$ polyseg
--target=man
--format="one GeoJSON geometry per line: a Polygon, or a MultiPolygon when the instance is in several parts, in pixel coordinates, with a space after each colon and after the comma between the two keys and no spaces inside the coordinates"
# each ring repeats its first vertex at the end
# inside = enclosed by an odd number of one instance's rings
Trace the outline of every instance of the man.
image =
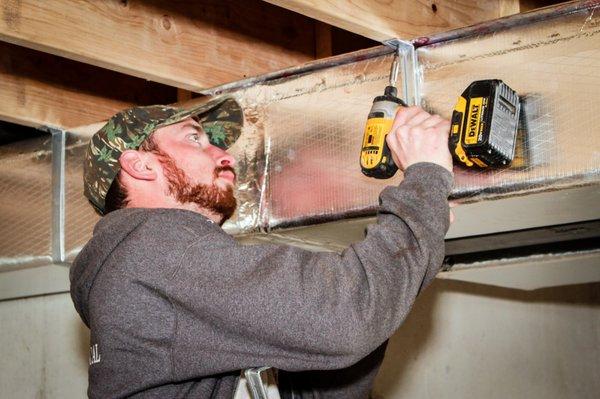
{"type": "Polygon", "coordinates": [[[449,224],[448,196],[452,183],[452,160],[446,144],[450,123],[415,106],[400,110],[387,140],[397,164],[406,174],[399,187],[389,187],[381,192],[377,223],[368,228],[365,239],[340,253],[316,253],[283,245],[242,246],[219,227],[234,211],[235,160],[224,150],[239,136],[243,115],[234,99],[221,98],[193,110],[182,111],[160,106],[136,108],[118,113],[92,138],[84,166],[84,193],[103,217],[95,228],[94,235],[75,260],[71,272],[71,294],[77,310],[92,332],[88,395],[95,398],[137,397],[142,398],[232,398],[239,383],[240,370],[267,365],[280,370],[280,390],[283,398],[367,398],[388,340],[405,318],[417,294],[432,281],[442,263],[445,233],[449,224]]]}

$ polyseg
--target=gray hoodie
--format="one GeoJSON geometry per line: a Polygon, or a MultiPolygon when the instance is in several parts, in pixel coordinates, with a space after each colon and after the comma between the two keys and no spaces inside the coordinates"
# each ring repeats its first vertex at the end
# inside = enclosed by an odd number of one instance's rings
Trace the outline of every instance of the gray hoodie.
{"type": "Polygon", "coordinates": [[[283,245],[241,245],[202,215],[186,210],[130,208],[113,212],[100,220],[91,239],[78,256],[71,269],[71,295],[77,311],[91,331],[91,347],[88,395],[93,398],[231,398],[241,369],[268,365],[281,370],[281,388],[284,397],[320,398],[366,398],[384,353],[384,344],[404,320],[420,290],[433,279],[442,263],[444,252],[444,236],[448,227],[448,197],[452,183],[451,173],[429,162],[408,167],[400,187],[389,187],[382,191],[376,224],[369,226],[364,240],[352,245],[341,253],[318,253],[283,245]]]}

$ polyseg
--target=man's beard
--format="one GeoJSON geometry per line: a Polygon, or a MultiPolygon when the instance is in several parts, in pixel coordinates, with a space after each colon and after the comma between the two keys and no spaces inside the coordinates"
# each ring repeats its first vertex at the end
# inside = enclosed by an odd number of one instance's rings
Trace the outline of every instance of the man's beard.
{"type": "MultiPolygon", "coordinates": [[[[214,184],[199,184],[193,185],[189,180],[185,172],[179,168],[173,158],[161,151],[159,155],[160,156],[165,176],[169,184],[169,193],[179,202],[183,204],[190,203],[197,204],[199,207],[221,216],[222,218],[219,224],[222,224],[234,214],[237,205],[232,186],[221,188],[214,184]]],[[[214,171],[214,179],[218,178],[220,173],[224,171],[230,171],[235,174],[234,169],[230,166],[217,166],[214,171]]]]}

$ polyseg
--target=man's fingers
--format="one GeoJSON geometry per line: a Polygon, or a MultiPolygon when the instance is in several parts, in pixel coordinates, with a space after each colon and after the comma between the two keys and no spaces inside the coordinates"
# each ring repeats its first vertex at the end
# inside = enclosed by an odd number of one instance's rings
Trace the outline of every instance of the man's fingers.
{"type": "Polygon", "coordinates": [[[450,131],[451,122],[449,120],[443,119],[432,127],[435,129],[438,129],[444,133],[448,135],[449,135],[450,131]]]}
{"type": "Polygon", "coordinates": [[[392,127],[392,132],[400,126],[404,125],[417,114],[423,110],[418,107],[413,106],[411,107],[399,107],[394,120],[392,127]]]}
{"type": "Polygon", "coordinates": [[[398,156],[397,154],[399,154],[400,150],[400,145],[398,139],[398,137],[394,134],[388,134],[386,138],[386,141],[391,151],[392,158],[397,166],[401,169],[402,161],[398,156]]]}
{"type": "Polygon", "coordinates": [[[419,107],[414,106],[412,107],[401,107],[397,113],[392,128],[393,132],[402,126],[417,127],[421,127],[425,129],[435,127],[445,120],[438,115],[432,115],[425,111],[419,107]]]}
{"type": "Polygon", "coordinates": [[[447,142],[450,131],[450,122],[437,115],[431,115],[419,107],[400,108],[396,115],[390,132],[388,136],[388,144],[398,166],[403,170],[413,164],[420,162],[430,162],[438,164],[452,173],[452,159],[448,147],[447,142]]]}
{"type": "Polygon", "coordinates": [[[436,114],[437,115],[432,115],[422,122],[422,126],[425,128],[428,128],[433,127],[440,123],[443,119],[442,117],[436,114]]]}
{"type": "Polygon", "coordinates": [[[422,109],[420,113],[415,114],[412,118],[408,120],[406,124],[413,127],[421,125],[426,120],[431,117],[431,115],[422,109]]]}

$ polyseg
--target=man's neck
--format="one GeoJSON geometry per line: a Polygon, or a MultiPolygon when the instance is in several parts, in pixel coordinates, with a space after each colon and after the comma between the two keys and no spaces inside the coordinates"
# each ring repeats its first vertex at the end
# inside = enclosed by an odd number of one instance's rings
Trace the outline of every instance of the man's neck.
{"type": "Polygon", "coordinates": [[[193,203],[187,203],[183,204],[169,197],[162,200],[158,200],[154,198],[150,201],[144,201],[143,199],[131,200],[127,205],[128,208],[167,208],[188,210],[194,212],[199,213],[218,225],[221,225],[222,220],[222,216],[199,206],[193,203]]]}
{"type": "Polygon", "coordinates": [[[186,204],[176,203],[175,206],[171,206],[168,208],[182,209],[192,211],[200,214],[204,216],[216,224],[220,226],[223,218],[222,216],[208,210],[200,207],[196,204],[188,203],[186,204]]]}

